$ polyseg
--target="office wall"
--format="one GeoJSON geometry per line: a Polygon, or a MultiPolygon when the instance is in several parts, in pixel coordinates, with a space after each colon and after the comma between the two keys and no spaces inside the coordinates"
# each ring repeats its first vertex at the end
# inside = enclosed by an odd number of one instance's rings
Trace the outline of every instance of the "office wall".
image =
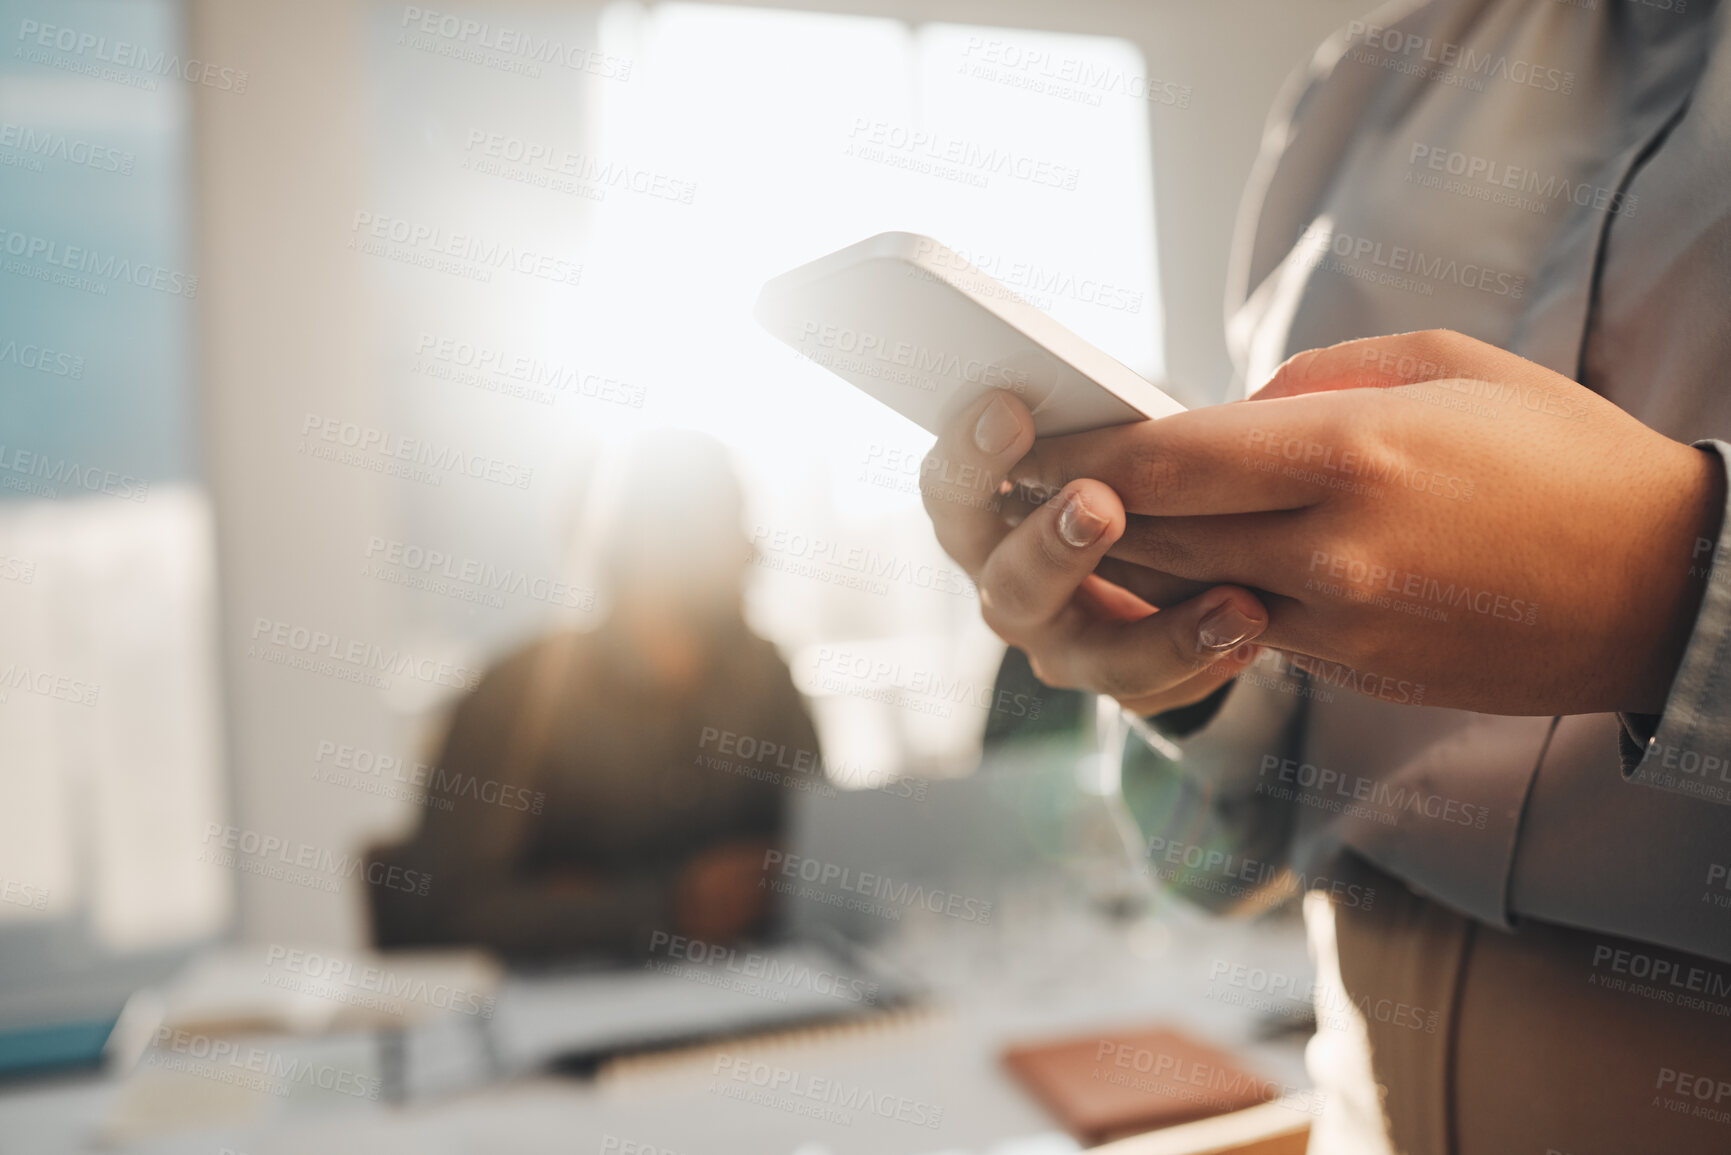
{"type": "MultiPolygon", "coordinates": [[[[294,4],[193,0],[191,34],[195,56],[248,71],[245,93],[199,89],[196,124],[204,434],[219,519],[225,678],[236,827],[341,855],[407,821],[406,804],[383,796],[308,790],[314,743],[328,736],[383,751],[413,750],[427,703],[406,700],[387,710],[343,680],[318,677],[259,658],[255,642],[261,621],[305,626],[363,640],[397,638],[388,587],[328,581],[356,564],[355,542],[392,531],[405,514],[341,468],[284,471],[307,413],[338,412],[345,420],[383,422],[388,411],[375,370],[381,326],[363,269],[331,238],[344,236],[368,195],[368,89],[363,52],[373,8],[356,0],[296,0],[294,4]]],[[[1140,46],[1150,76],[1190,87],[1190,107],[1150,106],[1168,375],[1194,396],[1217,396],[1230,375],[1221,332],[1228,243],[1268,107],[1280,85],[1331,29],[1368,7],[1359,0],[1155,0],[1151,2],[1000,0],[811,0],[770,6],[1120,36],[1140,46]]],[[[350,879],[336,892],[240,875],[241,933],[253,941],[359,942],[361,885],[350,879]]],[[[479,659],[452,642],[443,658],[479,659]]]]}

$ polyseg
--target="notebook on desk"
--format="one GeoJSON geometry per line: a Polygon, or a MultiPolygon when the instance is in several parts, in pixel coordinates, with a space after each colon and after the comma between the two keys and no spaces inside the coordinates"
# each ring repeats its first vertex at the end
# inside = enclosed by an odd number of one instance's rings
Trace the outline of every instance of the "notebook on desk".
{"type": "Polygon", "coordinates": [[[1150,1029],[1121,1032],[1099,1032],[1007,1048],[1003,1059],[1013,1074],[1080,1142],[1092,1146],[1123,1137],[1248,1108],[1295,1093],[1248,1071],[1228,1054],[1170,1029],[1150,1029]]]}

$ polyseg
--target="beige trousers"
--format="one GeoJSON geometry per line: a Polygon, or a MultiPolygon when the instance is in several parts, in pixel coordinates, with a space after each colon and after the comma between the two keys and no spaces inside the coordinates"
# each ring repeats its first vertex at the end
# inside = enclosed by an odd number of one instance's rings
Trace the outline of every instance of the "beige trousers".
{"type": "Polygon", "coordinates": [[[1627,940],[1532,922],[1509,934],[1457,915],[1364,863],[1352,865],[1375,897],[1368,909],[1332,903],[1320,892],[1307,897],[1304,915],[1317,968],[1317,1032],[1306,1061],[1326,1103],[1309,1145],[1312,1155],[1721,1155],[1731,1154],[1731,965],[1627,940]]]}

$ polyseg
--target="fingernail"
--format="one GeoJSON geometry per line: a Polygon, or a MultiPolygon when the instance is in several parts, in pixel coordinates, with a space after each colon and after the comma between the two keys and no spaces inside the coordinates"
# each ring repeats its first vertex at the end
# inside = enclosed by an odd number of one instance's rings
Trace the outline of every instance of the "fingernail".
{"type": "Polygon", "coordinates": [[[974,439],[977,447],[983,454],[996,455],[1006,450],[1014,440],[1019,430],[1019,425],[1010,408],[1002,397],[995,397],[978,419],[974,433],[974,439]]]}
{"type": "Polygon", "coordinates": [[[1232,601],[1227,601],[1210,612],[1199,622],[1198,639],[1200,648],[1209,651],[1224,651],[1232,649],[1260,633],[1266,624],[1255,621],[1243,614],[1232,601]]]}
{"type": "Polygon", "coordinates": [[[1083,549],[1093,545],[1099,538],[1106,526],[1106,521],[1086,506],[1079,493],[1073,493],[1066,502],[1058,517],[1058,531],[1063,540],[1074,548],[1083,549]]]}

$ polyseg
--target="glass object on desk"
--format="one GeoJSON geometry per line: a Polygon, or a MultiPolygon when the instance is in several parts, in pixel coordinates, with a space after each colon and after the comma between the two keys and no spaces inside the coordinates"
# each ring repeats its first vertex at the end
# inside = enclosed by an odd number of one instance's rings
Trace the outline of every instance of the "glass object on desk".
{"type": "Polygon", "coordinates": [[[1068,865],[1080,882],[1089,904],[1116,921],[1126,921],[1147,912],[1157,894],[1146,866],[1144,841],[1137,824],[1127,806],[1122,792],[1121,755],[1130,728],[1118,703],[1105,695],[1094,698],[1094,747],[1077,759],[1074,770],[1079,796],[1070,824],[1071,854],[1068,865]]]}

